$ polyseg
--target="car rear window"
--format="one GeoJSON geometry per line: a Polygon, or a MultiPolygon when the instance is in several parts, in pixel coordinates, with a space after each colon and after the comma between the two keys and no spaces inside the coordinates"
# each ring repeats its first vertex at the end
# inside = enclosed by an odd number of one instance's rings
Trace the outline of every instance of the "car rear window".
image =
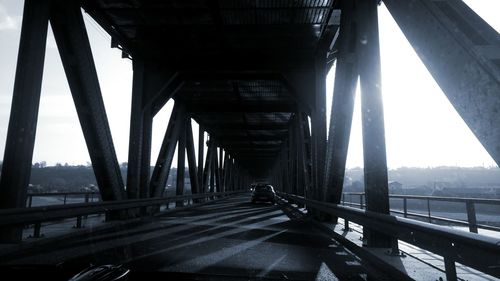
{"type": "Polygon", "coordinates": [[[269,185],[259,185],[255,187],[257,188],[256,189],[257,191],[272,190],[272,187],[269,185]]]}

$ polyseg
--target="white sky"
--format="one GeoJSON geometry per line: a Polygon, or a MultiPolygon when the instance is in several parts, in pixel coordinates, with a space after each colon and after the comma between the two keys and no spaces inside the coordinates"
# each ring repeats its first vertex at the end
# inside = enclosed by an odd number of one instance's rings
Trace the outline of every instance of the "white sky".
{"type": "MultiPolygon", "coordinates": [[[[423,167],[434,166],[497,166],[458,115],[418,58],[383,5],[379,7],[382,72],[382,86],[384,102],[388,164],[390,168],[405,166],[423,167]]],[[[50,166],[56,163],[85,164],[90,160],[56,46],[52,34],[49,29],[44,75],[36,141],[33,162],[46,161],[50,166]]],[[[131,60],[121,59],[121,53],[116,49],[110,49],[110,39],[88,15],[84,15],[93,51],[104,100],[119,162],[127,162],[132,76],[131,60]]],[[[0,161],[3,157],[13,88],[23,2],[18,0],[0,0],[0,161]]],[[[359,99],[357,99],[348,159],[348,167],[362,166],[362,142],[360,120],[359,99]]],[[[498,31],[500,30],[500,0],[469,0],[465,2],[469,5],[498,31]]],[[[154,118],[152,162],[155,162],[167,124],[172,102],[154,118]]],[[[330,108],[334,73],[330,73],[327,81],[328,97],[328,106],[330,108]]],[[[197,142],[197,125],[193,122],[195,142],[197,142]]]]}

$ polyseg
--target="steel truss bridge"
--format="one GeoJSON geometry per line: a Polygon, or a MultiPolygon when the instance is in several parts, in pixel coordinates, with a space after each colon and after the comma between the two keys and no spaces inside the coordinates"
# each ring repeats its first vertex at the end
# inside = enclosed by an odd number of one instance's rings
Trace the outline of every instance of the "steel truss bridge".
{"type": "MultiPolygon", "coordinates": [[[[390,215],[383,112],[380,83],[380,63],[377,10],[378,0],[231,1],[227,0],[157,1],[122,0],[25,0],[24,12],[10,119],[0,184],[0,240],[4,243],[21,243],[24,225],[105,212],[109,223],[149,218],[163,210],[160,206],[171,201],[181,208],[188,199],[204,208],[208,201],[223,196],[233,196],[222,200],[244,200],[242,193],[252,182],[266,180],[273,184],[278,191],[281,207],[285,210],[293,209],[309,219],[292,220],[295,225],[284,228],[300,232],[299,222],[333,223],[342,221],[349,230],[349,221],[362,227],[363,249],[390,249],[398,254],[398,239],[443,257],[446,279],[457,280],[456,262],[493,277],[500,278],[500,240],[478,234],[451,230],[445,227],[390,215]],[[25,208],[34,146],[48,26],[50,21],[91,159],[102,202],[50,207],[25,208]],[[128,165],[126,184],[122,179],[113,144],[90,46],[81,11],[88,13],[111,37],[111,47],[120,49],[124,57],[133,61],[133,78],[128,165]],[[340,205],[354,103],[354,93],[359,78],[361,91],[365,194],[365,209],[360,210],[340,205]],[[172,98],[175,103],[154,169],[150,172],[152,127],[153,118],[172,98]],[[164,192],[177,145],[179,152],[187,152],[191,194],[185,194],[184,169],[178,169],[175,197],[165,197],[164,192]],[[336,61],[336,72],[329,135],[326,126],[326,74],[336,61]],[[190,120],[195,120],[200,126],[199,132],[193,132],[190,120]],[[198,133],[197,156],[192,133],[198,133]]],[[[425,65],[457,111],[495,161],[500,164],[500,40],[499,34],[460,0],[384,0],[385,5],[425,65]]],[[[379,276],[367,263],[363,263],[363,274],[379,276]]],[[[177,167],[186,167],[185,153],[178,153],[177,167]]],[[[235,202],[228,204],[227,213],[242,206],[235,202]]],[[[341,279],[353,276],[335,272],[341,279]]],[[[305,237],[303,241],[313,241],[315,237],[305,237]]],[[[153,216],[162,222],[163,216],[153,216]]],[[[175,240],[183,237],[167,236],[175,240]]],[[[274,208],[265,209],[271,214],[274,208]]]]}

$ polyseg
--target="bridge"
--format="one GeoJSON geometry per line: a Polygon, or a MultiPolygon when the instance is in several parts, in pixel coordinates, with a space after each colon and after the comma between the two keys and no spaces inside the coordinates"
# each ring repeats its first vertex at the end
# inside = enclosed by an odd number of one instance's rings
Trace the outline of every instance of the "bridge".
{"type": "MultiPolygon", "coordinates": [[[[80,1],[48,0],[26,0],[25,4],[10,120],[0,183],[0,233],[2,270],[27,273],[22,265],[53,265],[60,278],[67,278],[69,270],[88,263],[119,263],[132,269],[132,275],[159,272],[175,273],[180,278],[298,279],[302,280],[483,279],[500,278],[500,239],[477,233],[481,226],[475,220],[473,200],[464,199],[470,232],[409,218],[405,208],[403,217],[390,212],[381,83],[377,12],[378,0],[229,1],[219,0],[193,1],[84,0],[80,1]],[[55,38],[86,142],[102,201],[46,207],[26,207],[49,22],[55,38]],[[124,58],[133,61],[133,78],[128,165],[126,182],[121,176],[81,9],[92,17],[111,37],[111,47],[121,49],[124,58]],[[361,209],[341,204],[348,145],[354,105],[354,92],[359,78],[361,92],[365,191],[361,209]],[[77,230],[97,214],[104,214],[104,224],[29,242],[25,240],[26,225],[35,225],[33,236],[39,237],[43,223],[75,218],[77,230]],[[170,99],[175,103],[154,169],[150,170],[153,119],[170,99]],[[267,180],[277,191],[277,205],[252,205],[248,195],[250,183],[267,180]],[[326,75],[335,62],[336,72],[330,124],[327,137],[326,106],[326,75]],[[165,189],[177,146],[177,165],[176,196],[165,196],[165,189]],[[439,257],[439,265],[417,258],[411,252],[439,257]],[[190,182],[188,191],[184,178],[186,161],[190,182]],[[199,132],[193,132],[190,120],[195,120],[200,126],[199,132]],[[194,142],[193,133],[198,133],[198,146],[194,142]]],[[[498,165],[500,157],[500,38],[494,30],[460,0],[385,0],[384,3],[423,62],[457,111],[498,165]]],[[[35,266],[30,270],[42,274],[43,270],[35,266]]]]}

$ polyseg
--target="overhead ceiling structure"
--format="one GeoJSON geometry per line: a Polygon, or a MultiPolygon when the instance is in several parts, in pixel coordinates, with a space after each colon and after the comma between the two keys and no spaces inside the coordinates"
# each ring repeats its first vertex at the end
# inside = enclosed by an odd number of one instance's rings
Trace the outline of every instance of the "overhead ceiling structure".
{"type": "Polygon", "coordinates": [[[125,55],[151,63],[164,74],[163,80],[173,80],[175,94],[163,91],[156,99],[156,113],[170,96],[184,104],[188,113],[227,151],[243,165],[252,170],[260,169],[276,157],[288,133],[290,117],[299,110],[310,113],[315,107],[315,64],[319,55],[326,66],[328,59],[325,55],[330,48],[339,24],[339,13],[333,0],[311,0],[289,1],[274,0],[258,1],[207,0],[189,1],[130,1],[88,0],[83,2],[83,8],[113,36],[115,45],[123,49],[125,55]],[[171,79],[173,73],[176,79],[171,79]]]}
{"type": "MultiPolygon", "coordinates": [[[[103,201],[114,201],[164,196],[176,145],[179,152],[177,159],[176,195],[184,195],[185,150],[187,154],[192,194],[247,189],[256,179],[264,177],[280,191],[319,201],[339,204],[342,195],[356,84],[360,84],[362,117],[365,201],[366,212],[390,215],[381,77],[377,6],[380,1],[372,0],[343,1],[335,0],[175,0],[171,1],[149,0],[26,0],[7,139],[0,183],[0,209],[25,208],[34,146],[49,20],[56,41],[103,201]],[[112,47],[121,48],[124,57],[133,60],[133,76],[127,180],[125,185],[116,155],[82,13],[82,7],[112,36],[112,47]],[[173,97],[175,103],[153,172],[150,173],[153,116],[173,97]],[[336,73],[328,139],[326,135],[326,73],[336,59],[336,73]],[[190,118],[194,118],[200,125],[197,164],[190,118]],[[207,155],[204,162],[204,131],[209,132],[207,155]]],[[[500,102],[499,41],[497,33],[460,0],[385,0],[385,4],[428,69],[462,117],[495,160],[500,164],[500,102]]],[[[363,227],[363,238],[369,247],[394,248],[398,237],[379,230],[376,226],[363,227]]],[[[0,241],[21,242],[23,227],[17,224],[0,230],[0,241]]],[[[461,263],[461,255],[444,257],[449,280],[456,280],[455,261],[461,263]]],[[[125,213],[109,211],[106,219],[122,219],[125,213]]],[[[483,262],[481,269],[489,271],[499,265],[485,267],[483,262]]],[[[318,217],[333,215],[317,212],[318,217]]]]}

